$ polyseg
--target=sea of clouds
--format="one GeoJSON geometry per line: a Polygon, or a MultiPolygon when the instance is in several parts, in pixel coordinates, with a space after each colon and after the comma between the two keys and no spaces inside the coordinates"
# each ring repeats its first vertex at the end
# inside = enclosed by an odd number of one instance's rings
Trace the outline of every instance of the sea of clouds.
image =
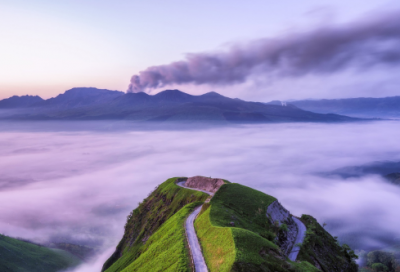
{"type": "Polygon", "coordinates": [[[223,178],[252,187],[274,196],[294,215],[311,214],[321,223],[327,222],[327,228],[333,235],[346,238],[359,248],[379,248],[395,242],[400,236],[400,217],[397,209],[400,205],[400,188],[390,184],[377,174],[347,179],[319,174],[344,167],[366,164],[377,161],[400,161],[400,136],[399,121],[385,121],[333,124],[298,123],[193,127],[186,125],[179,127],[169,127],[156,124],[145,126],[133,123],[100,122],[40,122],[0,123],[0,233],[15,237],[20,237],[44,243],[50,241],[64,241],[86,245],[98,248],[100,253],[91,263],[80,267],[76,271],[99,271],[121,238],[127,214],[159,184],[170,177],[200,175],[223,178]]]}

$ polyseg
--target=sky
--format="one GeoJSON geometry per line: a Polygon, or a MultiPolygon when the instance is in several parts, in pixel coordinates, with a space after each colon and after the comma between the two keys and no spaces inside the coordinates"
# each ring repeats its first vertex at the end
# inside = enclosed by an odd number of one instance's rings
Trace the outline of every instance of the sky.
{"type": "MultiPolygon", "coordinates": [[[[333,25],[342,28],[361,20],[365,21],[400,9],[399,1],[351,1],[315,0],[289,1],[255,0],[250,2],[236,1],[195,1],[189,2],[181,0],[163,1],[94,1],[84,0],[56,1],[40,0],[30,1],[12,0],[0,0],[0,32],[2,36],[0,46],[0,99],[16,95],[38,95],[47,99],[74,87],[95,87],[126,91],[131,81],[131,77],[153,66],[165,65],[186,59],[188,53],[195,54],[229,50],[236,45],[268,38],[281,40],[285,37],[304,33],[333,25]]],[[[220,85],[208,82],[201,84],[190,82],[164,85],[145,91],[155,93],[166,88],[177,88],[193,94],[200,94],[210,91],[216,91],[230,97],[237,97],[249,100],[268,101],[276,99],[331,98],[366,96],[378,97],[398,94],[398,66],[383,67],[379,65],[371,70],[345,69],[322,74],[307,73],[296,77],[281,77],[263,70],[255,76],[246,77],[243,81],[220,85]]]]}
{"type": "Polygon", "coordinates": [[[100,248],[100,255],[91,263],[79,268],[76,272],[90,272],[99,271],[103,263],[112,253],[122,236],[127,215],[162,182],[171,177],[200,175],[222,178],[254,188],[277,198],[283,206],[295,215],[309,214],[316,218],[320,224],[327,223],[326,229],[341,241],[350,237],[351,246],[355,249],[371,249],[382,248],[400,241],[400,218],[395,207],[400,207],[400,187],[389,183],[378,175],[368,175],[345,179],[338,176],[320,175],[343,167],[364,165],[377,161],[400,161],[399,130],[395,121],[388,121],[333,124],[309,123],[292,123],[210,127],[199,129],[187,127],[172,130],[154,124],[143,127],[127,122],[66,122],[0,123],[0,233],[44,243],[48,241],[67,242],[100,248]]]}

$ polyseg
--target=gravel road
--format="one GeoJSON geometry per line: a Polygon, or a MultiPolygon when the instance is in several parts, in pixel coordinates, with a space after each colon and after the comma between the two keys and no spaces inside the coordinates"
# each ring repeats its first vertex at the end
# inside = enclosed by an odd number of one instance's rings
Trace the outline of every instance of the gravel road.
{"type": "MultiPolygon", "coordinates": [[[[195,268],[195,272],[207,272],[208,270],[202,253],[201,248],[194,226],[194,221],[198,215],[201,210],[202,205],[194,210],[188,217],[185,224],[185,228],[192,257],[194,264],[195,268]]],[[[186,182],[178,182],[177,185],[187,189],[201,191],[210,195],[214,195],[212,193],[198,189],[190,188],[183,185],[186,182]]]]}
{"type": "Polygon", "coordinates": [[[288,257],[291,261],[295,261],[300,250],[300,247],[296,245],[297,244],[302,243],[304,240],[306,232],[306,228],[304,224],[297,218],[296,217],[292,217],[295,222],[296,223],[298,228],[298,233],[295,242],[295,246],[292,249],[288,257]]]}

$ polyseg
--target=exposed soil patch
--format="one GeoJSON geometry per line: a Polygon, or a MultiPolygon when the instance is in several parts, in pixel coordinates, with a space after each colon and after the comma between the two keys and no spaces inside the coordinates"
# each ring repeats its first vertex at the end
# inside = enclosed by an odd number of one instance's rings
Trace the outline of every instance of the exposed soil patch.
{"type": "Polygon", "coordinates": [[[196,176],[188,178],[184,185],[185,186],[191,188],[201,189],[202,190],[214,193],[225,183],[222,179],[204,177],[202,176],[196,176]]]}

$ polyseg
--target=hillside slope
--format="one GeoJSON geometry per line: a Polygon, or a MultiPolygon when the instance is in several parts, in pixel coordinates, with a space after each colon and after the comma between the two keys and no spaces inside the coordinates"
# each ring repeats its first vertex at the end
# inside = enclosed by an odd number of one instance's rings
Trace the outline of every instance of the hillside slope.
{"type": "MultiPolygon", "coordinates": [[[[178,178],[171,178],[163,183],[132,211],[128,218],[125,228],[125,232],[123,237],[112,256],[106,262],[103,267],[103,271],[111,272],[116,271],[130,271],[127,266],[139,264],[146,258],[145,255],[151,252],[161,259],[172,267],[181,267],[181,270],[174,271],[186,271],[187,264],[181,265],[189,259],[179,256],[184,256],[189,253],[186,249],[186,242],[184,234],[183,223],[184,218],[192,211],[194,207],[206,199],[208,195],[204,193],[185,189],[174,184],[178,178]],[[161,243],[159,240],[164,234],[171,238],[161,243]],[[157,245],[161,245],[160,249],[157,245]]],[[[152,264],[157,266],[157,262],[152,264]]]]}
{"type": "MultiPolygon", "coordinates": [[[[357,266],[354,262],[355,254],[347,247],[338,245],[335,239],[331,236],[311,217],[304,215],[301,220],[309,229],[296,262],[288,260],[287,254],[294,245],[287,242],[292,231],[289,220],[277,221],[271,221],[274,216],[269,208],[273,202],[276,207],[280,206],[275,198],[245,186],[225,181],[208,203],[204,203],[201,211],[194,224],[209,271],[268,271],[293,272],[300,271],[315,272],[319,271],[330,272],[342,271],[357,272],[357,266]]],[[[125,227],[125,233],[115,252],[104,265],[103,270],[107,272],[128,271],[193,271],[190,259],[190,251],[186,242],[184,223],[187,216],[208,197],[205,193],[180,187],[175,184],[187,178],[172,178],[162,184],[132,212],[125,227]]]]}
{"type": "Polygon", "coordinates": [[[0,235],[0,271],[9,272],[55,272],[76,266],[82,262],[78,258],[67,252],[59,249],[51,249],[38,245],[22,241],[2,235],[0,235]]]}

